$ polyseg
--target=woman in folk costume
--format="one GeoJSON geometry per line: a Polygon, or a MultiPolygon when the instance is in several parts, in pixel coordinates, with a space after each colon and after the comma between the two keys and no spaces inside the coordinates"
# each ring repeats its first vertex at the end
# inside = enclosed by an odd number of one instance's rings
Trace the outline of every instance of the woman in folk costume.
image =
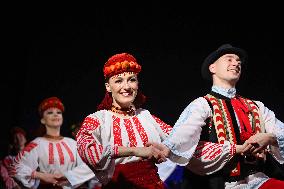
{"type": "Polygon", "coordinates": [[[126,189],[131,188],[165,188],[164,184],[157,173],[158,169],[155,163],[160,163],[167,160],[158,150],[146,144],[149,142],[162,142],[168,135],[172,128],[146,110],[140,107],[145,101],[145,97],[138,89],[138,74],[141,70],[141,66],[138,63],[135,57],[127,53],[116,54],[109,58],[105,64],[103,69],[105,80],[106,94],[102,102],[98,107],[98,111],[87,116],[76,136],[77,140],[79,154],[82,158],[93,170],[100,181],[103,185],[102,188],[122,188],[126,189]],[[161,158],[160,162],[154,160],[161,158]]]}
{"type": "Polygon", "coordinates": [[[43,137],[37,137],[27,145],[18,155],[15,161],[16,172],[15,176],[26,188],[75,188],[81,184],[91,179],[95,176],[91,170],[81,159],[77,152],[76,141],[68,137],[64,137],[60,135],[60,129],[63,123],[63,118],[64,106],[58,97],[49,97],[51,98],[44,99],[39,106],[39,112],[41,119],[41,124],[45,125],[46,131],[43,137]]]}
{"type": "Polygon", "coordinates": [[[23,150],[27,141],[26,133],[24,129],[20,127],[16,126],[10,130],[9,137],[8,153],[0,162],[0,176],[4,184],[2,187],[8,189],[16,189],[21,188],[18,184],[14,179],[13,176],[15,172],[14,165],[14,161],[20,151],[23,150]]]}

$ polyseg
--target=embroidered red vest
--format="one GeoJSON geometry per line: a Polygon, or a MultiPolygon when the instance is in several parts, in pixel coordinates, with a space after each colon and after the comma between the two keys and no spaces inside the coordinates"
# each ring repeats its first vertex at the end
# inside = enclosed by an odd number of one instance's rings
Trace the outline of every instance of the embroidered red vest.
{"type": "MultiPolygon", "coordinates": [[[[211,107],[213,115],[208,122],[208,135],[215,136],[208,139],[212,142],[217,142],[223,144],[225,140],[229,141],[232,144],[241,144],[252,135],[261,131],[261,124],[259,114],[259,110],[255,103],[251,100],[238,96],[233,99],[224,98],[220,97],[213,96],[212,94],[208,94],[204,97],[208,102],[211,107]],[[240,125],[240,128],[239,128],[237,123],[240,125]],[[236,118],[237,116],[238,122],[237,122],[236,118]],[[213,131],[214,133],[210,133],[213,131]]],[[[231,169],[230,176],[240,176],[241,170],[240,162],[238,162],[235,167],[231,169]]]]}

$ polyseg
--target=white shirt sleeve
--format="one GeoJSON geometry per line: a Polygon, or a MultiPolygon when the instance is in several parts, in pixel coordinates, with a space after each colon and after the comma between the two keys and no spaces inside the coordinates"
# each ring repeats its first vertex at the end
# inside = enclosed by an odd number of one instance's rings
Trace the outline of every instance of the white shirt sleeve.
{"type": "Polygon", "coordinates": [[[264,122],[265,132],[274,134],[276,136],[278,144],[278,147],[273,146],[269,146],[270,151],[271,153],[278,162],[282,164],[284,163],[284,123],[277,119],[273,111],[270,110],[266,107],[265,107],[263,103],[259,101],[254,101],[256,102],[258,106],[260,111],[260,115],[263,122],[264,122]]]}
{"type": "Polygon", "coordinates": [[[38,167],[38,156],[37,147],[38,145],[35,138],[35,140],[31,142],[20,152],[18,154],[15,160],[15,167],[16,171],[15,178],[21,182],[25,187],[32,188],[37,188],[39,185],[40,181],[41,180],[32,178],[32,174],[38,167]]]}
{"type": "Polygon", "coordinates": [[[80,165],[71,170],[68,171],[64,173],[65,176],[68,180],[72,186],[73,187],[75,188],[88,181],[92,179],[95,180],[99,183],[98,179],[95,176],[95,175],[91,169],[84,163],[80,165]]]}
{"type": "Polygon", "coordinates": [[[186,165],[189,161],[193,154],[198,144],[203,125],[206,125],[205,121],[208,117],[212,115],[211,110],[205,98],[199,97],[190,103],[184,110],[175,124],[172,131],[167,139],[163,142],[171,151],[170,159],[175,162],[181,165],[186,165]]]}
{"type": "Polygon", "coordinates": [[[83,161],[93,170],[97,178],[102,182],[106,182],[110,178],[111,178],[114,171],[115,164],[115,160],[113,157],[117,148],[111,144],[110,140],[103,138],[105,135],[102,130],[105,120],[96,116],[98,114],[91,114],[85,118],[81,127],[77,134],[76,139],[77,137],[77,142],[78,152],[83,161]],[[103,141],[110,141],[108,142],[103,143],[103,141]]]}
{"type": "Polygon", "coordinates": [[[209,175],[222,169],[226,164],[235,154],[234,150],[231,149],[235,148],[235,144],[230,144],[230,142],[225,140],[224,144],[221,144],[209,142],[200,141],[193,156],[189,162],[187,166],[190,170],[197,174],[202,175],[209,175]]]}
{"type": "MultiPolygon", "coordinates": [[[[66,177],[72,186],[73,187],[75,188],[88,181],[92,179],[98,181],[93,172],[82,160],[77,151],[74,153],[76,154],[77,166],[75,167],[71,170],[64,172],[65,177],[66,177]]],[[[76,145],[76,141],[75,144],[73,145],[76,145]]]]}
{"type": "Polygon", "coordinates": [[[210,174],[219,170],[232,158],[235,153],[235,145],[227,141],[223,144],[201,141],[199,141],[202,129],[202,127],[206,125],[206,119],[212,116],[212,111],[206,99],[202,97],[200,97],[189,104],[182,113],[178,120],[174,126],[173,130],[168,139],[163,142],[171,151],[170,159],[175,162],[181,165],[187,165],[191,170],[199,174],[210,174]]]}
{"type": "Polygon", "coordinates": [[[162,181],[166,181],[166,180],[174,171],[177,166],[177,164],[173,162],[168,159],[167,160],[167,161],[157,164],[156,165],[158,168],[158,173],[162,181]]]}

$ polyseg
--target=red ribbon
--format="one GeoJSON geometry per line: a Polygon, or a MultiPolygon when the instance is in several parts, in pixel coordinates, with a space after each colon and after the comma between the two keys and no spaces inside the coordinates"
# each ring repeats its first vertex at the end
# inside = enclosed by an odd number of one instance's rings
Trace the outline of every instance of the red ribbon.
{"type": "Polygon", "coordinates": [[[239,121],[241,129],[241,141],[244,142],[248,139],[253,135],[253,133],[250,121],[248,115],[250,111],[249,110],[247,106],[239,99],[235,97],[236,98],[232,98],[231,101],[233,107],[235,111],[239,121]]]}

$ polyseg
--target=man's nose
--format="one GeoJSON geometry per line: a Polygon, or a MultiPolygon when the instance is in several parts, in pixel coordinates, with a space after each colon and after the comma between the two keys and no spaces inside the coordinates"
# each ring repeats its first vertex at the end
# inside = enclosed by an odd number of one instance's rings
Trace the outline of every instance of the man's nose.
{"type": "Polygon", "coordinates": [[[232,61],[232,64],[235,66],[241,66],[241,62],[237,60],[233,60],[235,61],[232,61]]]}

